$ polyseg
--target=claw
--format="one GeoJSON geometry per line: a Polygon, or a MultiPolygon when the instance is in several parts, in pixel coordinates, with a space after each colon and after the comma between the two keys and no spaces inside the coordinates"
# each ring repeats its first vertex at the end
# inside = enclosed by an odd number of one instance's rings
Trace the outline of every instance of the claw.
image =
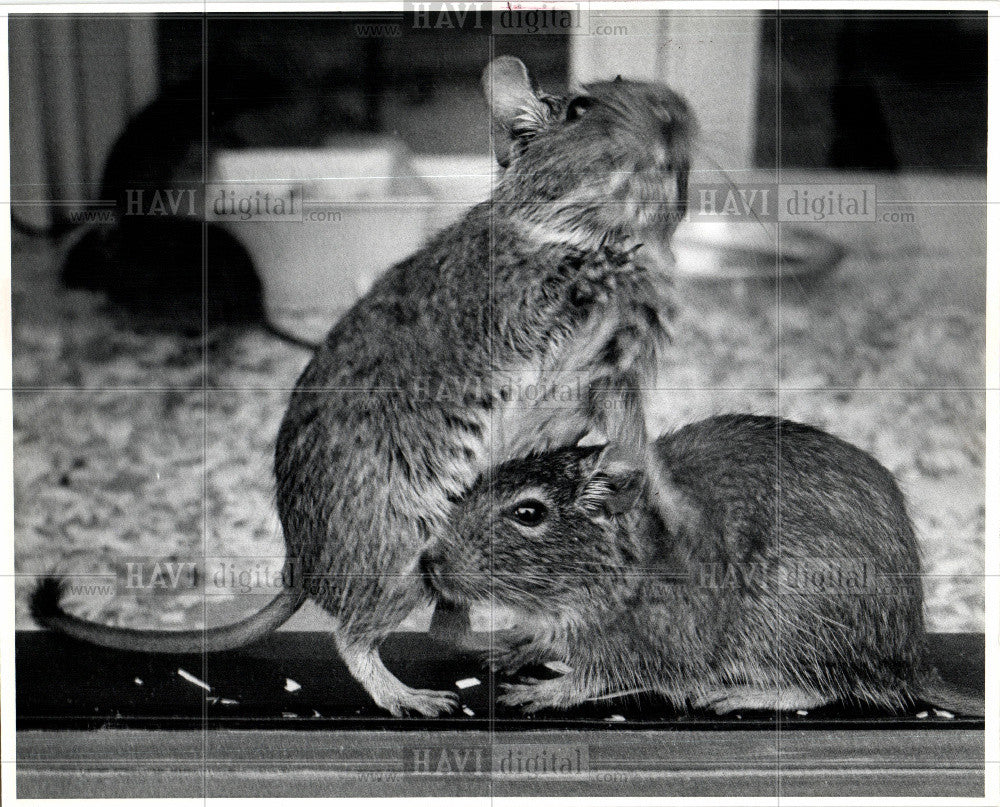
{"type": "MultiPolygon", "coordinates": [[[[530,684],[504,684],[500,685],[501,694],[498,698],[498,702],[504,705],[515,707],[519,705],[524,713],[533,713],[545,708],[558,707],[558,698],[544,686],[544,681],[530,684]],[[540,682],[543,686],[539,686],[540,682]]],[[[535,679],[523,679],[528,682],[535,679]]]]}
{"type": "Polygon", "coordinates": [[[425,717],[434,717],[454,711],[459,705],[459,699],[456,693],[448,691],[442,691],[410,689],[393,703],[379,704],[397,718],[406,715],[415,713],[425,717]]]}

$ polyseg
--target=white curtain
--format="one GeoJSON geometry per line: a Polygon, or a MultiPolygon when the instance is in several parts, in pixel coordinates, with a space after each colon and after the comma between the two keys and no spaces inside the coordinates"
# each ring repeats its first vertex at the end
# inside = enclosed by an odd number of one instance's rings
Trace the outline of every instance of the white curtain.
{"type": "Polygon", "coordinates": [[[10,15],[9,24],[11,147],[11,195],[14,212],[25,222],[44,227],[72,210],[78,210],[97,195],[102,164],[110,147],[130,115],[143,106],[157,91],[156,21],[152,15],[10,15]]]}

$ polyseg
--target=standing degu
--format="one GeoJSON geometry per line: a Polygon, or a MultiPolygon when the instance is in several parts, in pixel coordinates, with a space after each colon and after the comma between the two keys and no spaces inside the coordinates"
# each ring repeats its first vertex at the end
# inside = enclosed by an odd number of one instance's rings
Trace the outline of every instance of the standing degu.
{"type": "MultiPolygon", "coordinates": [[[[523,63],[503,55],[487,65],[482,78],[498,160],[506,169],[491,196],[409,258],[389,269],[331,330],[296,384],[276,444],[277,505],[295,581],[261,611],[233,624],[201,631],[142,631],[96,625],[63,612],[58,581],[44,580],[34,599],[34,614],[40,623],[96,644],[146,652],[201,652],[239,647],[277,628],[310,596],[333,616],[336,644],[349,670],[380,706],[397,715],[409,710],[432,716],[455,708],[455,693],[408,688],[383,665],[378,646],[426,596],[417,566],[420,553],[443,533],[455,503],[486,469],[532,452],[575,444],[585,433],[600,433],[641,458],[648,450],[642,391],[652,386],[670,312],[663,279],[634,260],[639,232],[654,225],[668,238],[685,207],[694,119],[685,101],[662,85],[618,79],[586,85],[578,95],[555,96],[536,91],[523,63]],[[559,377],[581,379],[585,393],[571,406],[539,406],[508,393],[531,382],[545,386],[559,377]],[[430,399],[418,390],[451,381],[468,395],[430,399]]],[[[468,612],[460,609],[438,621],[459,632],[468,627],[468,612]]]]}

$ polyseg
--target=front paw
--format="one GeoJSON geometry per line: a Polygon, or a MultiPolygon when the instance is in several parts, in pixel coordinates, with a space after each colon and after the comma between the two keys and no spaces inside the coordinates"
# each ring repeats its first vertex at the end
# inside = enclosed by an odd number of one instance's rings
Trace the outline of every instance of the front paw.
{"type": "Polygon", "coordinates": [[[533,648],[529,638],[507,643],[495,644],[482,654],[484,664],[493,672],[503,675],[512,675],[521,669],[540,660],[540,656],[537,649],[533,648]]]}
{"type": "Polygon", "coordinates": [[[563,676],[558,678],[543,680],[524,678],[519,684],[501,684],[499,688],[502,694],[498,698],[498,703],[508,706],[521,708],[524,713],[532,713],[545,709],[563,709],[583,701],[584,697],[573,689],[571,677],[563,676]]]}
{"type": "Polygon", "coordinates": [[[622,295],[634,295],[637,290],[648,284],[648,271],[634,262],[634,251],[615,253],[608,250],[581,267],[578,275],[571,287],[571,298],[576,305],[583,307],[606,304],[614,297],[622,295]]]}
{"type": "Polygon", "coordinates": [[[604,255],[594,257],[581,265],[570,287],[570,298],[574,305],[581,307],[589,307],[594,305],[607,303],[618,287],[623,270],[621,266],[607,259],[604,255]]]}
{"type": "Polygon", "coordinates": [[[585,276],[581,276],[575,280],[570,287],[569,298],[572,305],[579,309],[588,310],[600,305],[606,305],[611,297],[612,286],[598,278],[597,279],[585,276]]]}

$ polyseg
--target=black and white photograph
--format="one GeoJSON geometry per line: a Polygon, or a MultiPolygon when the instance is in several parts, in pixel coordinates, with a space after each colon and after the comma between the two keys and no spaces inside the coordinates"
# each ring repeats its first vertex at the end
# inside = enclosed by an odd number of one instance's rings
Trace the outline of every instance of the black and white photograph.
{"type": "Polygon", "coordinates": [[[1000,561],[1000,280],[989,130],[992,3],[537,2],[5,4],[8,172],[3,310],[3,504],[10,547],[3,560],[2,787],[6,799],[440,798],[471,805],[536,796],[602,804],[756,803],[997,804],[1000,794],[997,673],[1000,561]]]}

